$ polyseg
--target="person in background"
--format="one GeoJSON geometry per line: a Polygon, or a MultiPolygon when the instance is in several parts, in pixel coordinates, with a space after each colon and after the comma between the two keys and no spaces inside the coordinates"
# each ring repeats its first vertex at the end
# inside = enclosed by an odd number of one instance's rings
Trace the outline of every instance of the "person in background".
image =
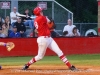
{"type": "Polygon", "coordinates": [[[10,13],[11,23],[13,27],[13,23],[17,21],[17,14],[20,14],[17,12],[17,8],[15,7],[14,7],[12,12],[10,13]]]}
{"type": "Polygon", "coordinates": [[[7,15],[4,22],[8,27],[9,25],[8,33],[8,37],[9,35],[12,30],[11,24],[10,21],[10,17],[8,16],[7,15]]]}
{"type": "Polygon", "coordinates": [[[56,32],[54,31],[56,27],[53,19],[50,19],[50,23],[49,21],[48,26],[49,28],[51,33],[51,37],[56,37],[56,32]]]}
{"type": "Polygon", "coordinates": [[[1,16],[0,18],[0,27],[2,27],[2,23],[4,23],[4,18],[3,20],[1,16]]]}
{"type": "Polygon", "coordinates": [[[72,24],[72,20],[70,19],[69,18],[67,22],[68,24],[67,26],[66,24],[63,30],[63,32],[66,31],[68,31],[68,35],[67,33],[66,36],[73,36],[73,28],[77,26],[73,25],[72,24]]]}
{"type": "Polygon", "coordinates": [[[18,32],[17,31],[17,26],[15,25],[14,24],[12,32],[9,34],[9,37],[13,38],[17,38],[21,37],[20,33],[18,32]]]}
{"type": "Polygon", "coordinates": [[[73,31],[73,36],[80,36],[80,34],[76,26],[75,28],[74,26],[73,31]]]}
{"type": "Polygon", "coordinates": [[[92,37],[96,36],[93,32],[89,32],[87,35],[88,37],[92,37]]]}
{"type": "Polygon", "coordinates": [[[37,37],[38,33],[37,29],[34,29],[30,34],[29,36],[32,37],[37,37]]]}
{"type": "Polygon", "coordinates": [[[0,26],[0,38],[4,38],[5,36],[2,32],[2,28],[0,26]]]}
{"type": "Polygon", "coordinates": [[[10,17],[8,16],[6,16],[4,21],[6,24],[6,25],[10,27],[11,25],[10,21],[10,17]]]}
{"type": "Polygon", "coordinates": [[[2,23],[2,33],[6,36],[4,37],[8,37],[8,35],[9,25],[5,24],[7,23],[2,23]]]}
{"type": "Polygon", "coordinates": [[[0,28],[2,25],[2,18],[0,16],[0,28]]]}
{"type": "Polygon", "coordinates": [[[21,37],[26,37],[26,32],[25,34],[26,28],[23,22],[22,23],[22,18],[20,17],[18,17],[17,20],[18,21],[14,23],[15,26],[16,24],[17,30],[21,35],[21,37]]]}
{"type": "Polygon", "coordinates": [[[55,31],[56,26],[53,19],[50,19],[50,23],[49,21],[48,26],[49,28],[51,33],[51,37],[58,37],[59,36],[55,31]]]}
{"type": "Polygon", "coordinates": [[[63,35],[65,38],[68,33],[68,31],[64,31],[63,34],[63,35]]]}
{"type": "Polygon", "coordinates": [[[29,13],[29,9],[27,9],[29,8],[25,9],[24,15],[26,15],[26,17],[22,17],[22,20],[26,26],[29,25],[29,26],[33,31],[34,27],[34,24],[33,26],[34,22],[30,17],[27,16],[31,16],[29,13]]]}
{"type": "Polygon", "coordinates": [[[34,37],[34,31],[30,31],[32,32],[29,34],[29,37],[34,37]]]}
{"type": "Polygon", "coordinates": [[[33,29],[29,35],[29,37],[35,37],[35,31],[33,29]]]}

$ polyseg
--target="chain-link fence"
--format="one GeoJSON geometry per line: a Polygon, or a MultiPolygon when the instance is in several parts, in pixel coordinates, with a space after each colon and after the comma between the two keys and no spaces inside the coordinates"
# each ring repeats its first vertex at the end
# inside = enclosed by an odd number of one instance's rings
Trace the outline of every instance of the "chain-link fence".
{"type": "MultiPolygon", "coordinates": [[[[30,10],[30,14],[32,14],[32,12],[33,8],[37,6],[38,2],[46,2],[47,4],[47,10],[44,10],[44,14],[48,16],[49,18],[53,18],[54,19],[56,23],[65,23],[68,18],[72,19],[72,15],[69,11],[69,9],[67,12],[66,8],[64,9],[59,5],[56,3],[52,1],[48,1],[50,0],[46,1],[41,0],[39,1],[34,0],[36,1],[32,0],[34,1],[29,0],[31,1],[28,0],[26,1],[19,0],[18,3],[18,12],[22,14],[23,14],[25,9],[28,8],[30,10]]],[[[4,18],[5,16],[9,16],[9,15],[11,11],[11,9],[1,9],[0,12],[0,16],[4,18]]],[[[1,0],[0,1],[1,2],[10,2],[11,4],[11,1],[1,0]]]]}
{"type": "MultiPolygon", "coordinates": [[[[65,23],[68,18],[72,19],[72,14],[68,11],[67,10],[62,8],[61,6],[56,3],[52,1],[47,1],[47,10],[44,10],[44,14],[50,18],[53,18],[56,23],[65,23]]],[[[24,11],[27,7],[29,9],[31,14],[32,14],[32,12],[33,8],[37,6],[38,2],[42,2],[40,1],[18,1],[18,8],[20,13],[24,13],[24,11]]],[[[41,1],[44,2],[46,1],[41,1]]]]}
{"type": "MultiPolygon", "coordinates": [[[[36,0],[25,0],[21,1],[23,0],[18,0],[18,12],[22,14],[23,14],[25,9],[28,8],[30,10],[30,14],[33,15],[32,12],[33,9],[35,9],[33,8],[37,6],[38,2],[46,2],[47,4],[47,8],[48,9],[44,10],[44,14],[50,18],[53,18],[55,22],[56,26],[56,29],[61,35],[64,27],[67,23],[67,21],[69,18],[73,20],[73,13],[67,9],[65,8],[57,2],[55,1],[49,0],[51,1],[47,0],[49,1],[43,0],[45,1],[41,0],[40,1],[36,0]]],[[[93,24],[89,23],[90,24],[84,23],[86,24],[82,23],[75,23],[75,24],[78,28],[82,36],[84,36],[86,31],[86,30],[91,29],[95,29],[97,32],[97,24],[93,24]]],[[[10,16],[11,9],[2,9],[0,11],[0,15],[3,19],[5,16],[10,16]]],[[[0,0],[0,2],[8,2],[13,3],[9,0],[0,0]]],[[[10,7],[11,8],[11,4],[10,7]]],[[[74,19],[76,19],[75,17],[74,19]]]]}
{"type": "MultiPolygon", "coordinates": [[[[96,31],[98,34],[98,23],[74,23],[74,24],[78,29],[81,35],[81,36],[85,36],[86,32],[90,29],[92,29],[96,31]]],[[[56,23],[57,27],[57,30],[56,31],[60,33],[61,34],[62,34],[64,26],[68,24],[66,23],[56,23]],[[61,26],[60,28],[58,27],[61,26]],[[61,27],[62,27],[62,28],[61,29],[61,27]]]]}

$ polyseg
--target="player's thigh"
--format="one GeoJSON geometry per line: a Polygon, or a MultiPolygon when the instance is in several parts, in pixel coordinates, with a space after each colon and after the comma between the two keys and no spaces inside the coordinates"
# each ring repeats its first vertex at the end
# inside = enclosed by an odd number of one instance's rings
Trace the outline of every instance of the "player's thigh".
{"type": "Polygon", "coordinates": [[[49,48],[56,53],[59,57],[63,55],[63,52],[62,51],[54,40],[51,38],[51,41],[48,47],[49,48]]]}
{"type": "Polygon", "coordinates": [[[47,40],[45,38],[41,37],[37,39],[38,47],[38,56],[43,57],[45,54],[48,44],[47,40]]]}

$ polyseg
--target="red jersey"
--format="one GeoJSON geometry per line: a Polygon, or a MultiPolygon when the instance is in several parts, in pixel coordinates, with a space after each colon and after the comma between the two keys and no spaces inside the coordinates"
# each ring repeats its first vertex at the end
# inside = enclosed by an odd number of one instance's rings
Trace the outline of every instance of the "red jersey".
{"type": "Polygon", "coordinates": [[[36,17],[36,19],[34,20],[34,24],[38,32],[38,36],[50,36],[50,32],[49,28],[47,24],[47,20],[46,16],[40,16],[36,17]]]}

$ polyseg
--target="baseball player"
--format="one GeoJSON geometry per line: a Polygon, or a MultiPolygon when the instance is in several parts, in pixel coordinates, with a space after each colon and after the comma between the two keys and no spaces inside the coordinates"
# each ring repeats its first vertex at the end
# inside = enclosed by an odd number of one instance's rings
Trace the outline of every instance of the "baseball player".
{"type": "MultiPolygon", "coordinates": [[[[15,46],[13,42],[9,42],[5,43],[4,42],[0,42],[0,46],[5,46],[7,49],[7,51],[11,51],[15,46]]],[[[0,65],[0,69],[1,71],[1,67],[0,65]]]]}
{"type": "Polygon", "coordinates": [[[0,46],[5,46],[9,52],[10,51],[15,47],[15,46],[13,42],[9,42],[5,43],[4,42],[0,42],[0,46]]]}
{"type": "Polygon", "coordinates": [[[42,8],[40,7],[36,7],[33,11],[33,13],[37,16],[34,21],[34,24],[38,32],[38,36],[37,40],[38,46],[38,52],[37,56],[36,56],[33,58],[26,64],[25,65],[23,68],[23,70],[27,70],[31,64],[32,64],[40,60],[44,57],[47,47],[49,48],[56,53],[61,60],[67,65],[70,70],[76,70],[75,66],[71,65],[70,63],[64,54],[58,46],[57,44],[53,39],[52,37],[51,39],[50,32],[49,28],[47,24],[47,23],[51,21],[47,18],[47,17],[43,15],[42,8]]]}

